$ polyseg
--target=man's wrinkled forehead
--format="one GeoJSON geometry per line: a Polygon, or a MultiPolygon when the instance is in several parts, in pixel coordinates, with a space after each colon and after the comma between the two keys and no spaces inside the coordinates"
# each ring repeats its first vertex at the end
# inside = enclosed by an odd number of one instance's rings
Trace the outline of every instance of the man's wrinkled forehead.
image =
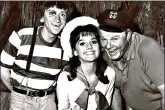
{"type": "Polygon", "coordinates": [[[106,38],[110,38],[116,36],[120,36],[125,32],[108,32],[100,29],[100,34],[101,32],[102,37],[106,38]]]}

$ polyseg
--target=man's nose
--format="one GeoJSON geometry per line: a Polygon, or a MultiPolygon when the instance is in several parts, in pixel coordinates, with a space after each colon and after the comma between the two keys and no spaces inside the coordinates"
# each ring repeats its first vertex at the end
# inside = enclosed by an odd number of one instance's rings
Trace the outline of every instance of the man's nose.
{"type": "Polygon", "coordinates": [[[111,47],[111,40],[108,40],[106,46],[107,49],[110,49],[111,47]]]}
{"type": "Polygon", "coordinates": [[[57,15],[54,17],[54,21],[59,22],[61,21],[60,16],[61,15],[57,15]]]}

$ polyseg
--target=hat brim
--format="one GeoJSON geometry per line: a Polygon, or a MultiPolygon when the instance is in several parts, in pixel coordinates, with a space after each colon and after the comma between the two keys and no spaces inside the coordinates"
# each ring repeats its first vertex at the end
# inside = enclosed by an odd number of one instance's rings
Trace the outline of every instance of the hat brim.
{"type": "Polygon", "coordinates": [[[61,40],[61,45],[64,51],[64,54],[68,56],[70,59],[73,55],[73,54],[70,44],[70,37],[71,37],[70,35],[73,30],[77,27],[80,26],[84,26],[90,24],[91,24],[97,27],[99,26],[99,24],[96,19],[86,16],[80,16],[82,17],[78,17],[68,22],[64,28],[61,34],[61,38],[60,42],[61,40]]]}
{"type": "Polygon", "coordinates": [[[124,30],[120,28],[112,26],[104,25],[99,25],[99,29],[103,30],[107,32],[123,32],[124,30]]]}

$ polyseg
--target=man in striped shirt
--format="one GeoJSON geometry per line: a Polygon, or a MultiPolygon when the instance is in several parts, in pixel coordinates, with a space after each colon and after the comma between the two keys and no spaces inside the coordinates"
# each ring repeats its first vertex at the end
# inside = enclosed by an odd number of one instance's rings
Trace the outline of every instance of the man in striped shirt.
{"type": "Polygon", "coordinates": [[[11,92],[11,96],[10,107],[11,110],[20,110],[24,109],[29,110],[56,110],[56,105],[54,101],[56,95],[53,93],[55,84],[56,83],[55,78],[59,72],[62,66],[67,63],[68,59],[66,55],[63,55],[62,49],[61,49],[59,36],[61,32],[67,21],[69,14],[70,14],[69,9],[71,4],[67,2],[63,2],[57,1],[59,2],[48,1],[50,2],[45,2],[43,9],[43,17],[39,20],[45,25],[36,28],[36,33],[34,32],[35,28],[31,27],[22,29],[17,32],[15,31],[10,35],[9,40],[1,54],[1,78],[3,82],[6,86],[11,92]],[[32,42],[34,43],[34,47],[32,47],[32,42]],[[30,56],[31,53],[31,58],[30,56]]]}

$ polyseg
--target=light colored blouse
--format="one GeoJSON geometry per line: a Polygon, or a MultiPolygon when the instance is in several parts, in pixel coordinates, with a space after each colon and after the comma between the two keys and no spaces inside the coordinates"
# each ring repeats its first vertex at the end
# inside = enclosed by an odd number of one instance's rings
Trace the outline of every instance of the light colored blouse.
{"type": "MultiPolygon", "coordinates": [[[[57,83],[57,88],[58,106],[58,110],[84,110],[75,102],[76,100],[86,88],[86,86],[82,81],[77,78],[71,81],[68,80],[67,75],[71,73],[69,73],[65,71],[63,71],[59,76],[57,83]]],[[[109,83],[107,84],[105,84],[99,81],[98,82],[95,88],[95,90],[100,92],[104,95],[107,100],[109,105],[111,104],[112,93],[114,88],[115,75],[115,71],[112,68],[108,67],[107,67],[104,74],[105,76],[106,74],[109,80],[109,83]]],[[[87,110],[96,110],[97,106],[95,98],[96,93],[91,94],[93,95],[89,95],[88,99],[88,103],[87,110]]],[[[76,71],[79,72],[81,71],[76,71]]]]}

